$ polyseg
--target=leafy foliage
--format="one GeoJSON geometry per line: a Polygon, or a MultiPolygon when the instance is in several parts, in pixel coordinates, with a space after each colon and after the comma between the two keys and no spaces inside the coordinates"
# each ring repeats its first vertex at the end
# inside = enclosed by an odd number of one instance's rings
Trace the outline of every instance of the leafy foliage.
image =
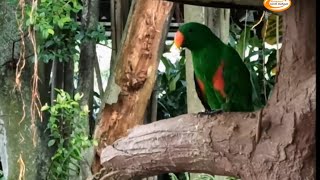
{"type": "Polygon", "coordinates": [[[165,67],[165,72],[158,71],[158,80],[157,89],[159,93],[158,102],[158,119],[164,119],[177,116],[178,115],[187,113],[187,109],[186,90],[185,61],[185,57],[183,56],[177,61],[173,64],[167,57],[162,56],[161,60],[165,67]]]}
{"type": "Polygon", "coordinates": [[[82,9],[82,5],[76,0],[61,0],[55,1],[45,0],[41,0],[41,3],[39,3],[35,12],[32,13],[31,6],[26,6],[26,26],[34,28],[37,32],[38,40],[39,59],[45,62],[49,62],[51,60],[67,61],[71,59],[76,59],[76,54],[80,52],[77,48],[80,44],[83,39],[94,39],[99,42],[99,41],[106,40],[103,26],[98,25],[95,29],[85,31],[81,29],[80,25],[76,20],[76,14],[82,9]]]}
{"type": "Polygon", "coordinates": [[[169,175],[171,179],[172,180],[176,180],[183,179],[190,180],[190,178],[189,173],[185,172],[186,173],[181,173],[177,175],[178,174],[170,173],[169,174],[169,175]]]}
{"type": "Polygon", "coordinates": [[[77,161],[81,160],[82,158],[81,154],[83,150],[91,146],[97,142],[89,140],[85,128],[85,123],[87,123],[89,109],[88,111],[88,106],[80,107],[78,102],[82,97],[79,93],[75,94],[74,98],[71,98],[69,94],[62,90],[57,90],[58,94],[57,95],[56,104],[52,106],[45,105],[40,109],[43,111],[48,111],[50,114],[49,122],[48,122],[46,130],[50,130],[50,139],[48,143],[49,147],[55,146],[57,148],[54,154],[51,158],[51,163],[49,171],[47,175],[48,179],[69,179],[71,172],[75,173],[79,173],[79,168],[77,165],[77,161]]]}
{"type": "Polygon", "coordinates": [[[78,42],[76,40],[76,34],[79,33],[79,26],[75,20],[74,20],[73,16],[80,11],[82,7],[77,0],[72,0],[68,1],[62,0],[55,1],[41,0],[37,7],[36,11],[33,12],[31,6],[26,6],[26,26],[34,28],[37,33],[39,55],[39,59],[45,62],[52,60],[61,60],[59,61],[67,60],[71,57],[65,57],[67,56],[71,56],[77,53],[76,46],[78,42]]]}
{"type": "Polygon", "coordinates": [[[268,99],[271,94],[273,87],[275,83],[275,75],[274,70],[276,67],[277,58],[276,60],[276,49],[272,48],[272,49],[265,48],[263,40],[258,38],[258,37],[250,27],[245,27],[242,31],[235,28],[231,28],[230,37],[230,45],[237,50],[237,51],[242,58],[249,70],[251,75],[251,79],[254,86],[253,93],[253,97],[255,109],[259,109],[263,107],[266,103],[268,99]],[[237,33],[240,33],[240,36],[237,36],[237,33]],[[256,59],[252,58],[256,57],[256,59]]]}

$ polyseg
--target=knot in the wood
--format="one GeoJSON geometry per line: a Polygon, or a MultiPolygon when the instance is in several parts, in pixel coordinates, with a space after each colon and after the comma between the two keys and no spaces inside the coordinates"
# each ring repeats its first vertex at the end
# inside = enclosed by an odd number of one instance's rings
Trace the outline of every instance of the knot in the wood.
{"type": "Polygon", "coordinates": [[[152,22],[150,13],[146,13],[144,16],[145,20],[145,24],[148,25],[152,25],[152,22]]]}
{"type": "Polygon", "coordinates": [[[130,92],[137,91],[142,88],[147,78],[147,72],[146,70],[142,70],[138,72],[136,74],[132,72],[128,73],[127,72],[123,80],[125,83],[123,89],[125,91],[130,92]]]}
{"type": "Polygon", "coordinates": [[[128,82],[130,82],[128,90],[131,91],[136,91],[143,87],[144,84],[146,80],[147,76],[147,71],[142,71],[138,72],[138,74],[134,74],[131,78],[131,81],[128,82]]]}

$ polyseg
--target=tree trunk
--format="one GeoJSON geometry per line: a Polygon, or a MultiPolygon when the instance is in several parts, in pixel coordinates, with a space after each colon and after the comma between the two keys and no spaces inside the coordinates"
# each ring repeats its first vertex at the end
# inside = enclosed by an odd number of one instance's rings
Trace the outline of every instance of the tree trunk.
{"type": "Polygon", "coordinates": [[[315,77],[315,1],[297,1],[294,5],[284,12],[284,37],[277,80],[272,97],[263,111],[262,118],[262,135],[259,142],[255,142],[256,123],[259,117],[259,112],[251,113],[225,113],[209,118],[200,118],[190,115],[185,115],[162,121],[136,127],[130,131],[127,137],[123,137],[103,150],[101,156],[101,163],[105,166],[104,179],[128,179],[136,176],[145,177],[161,173],[186,171],[193,172],[203,172],[218,175],[236,176],[242,179],[257,179],[261,180],[278,179],[314,179],[315,173],[315,138],[314,134],[315,120],[315,77]]]}
{"type": "MultiPolygon", "coordinates": [[[[84,93],[80,103],[81,106],[85,106],[87,105],[90,111],[89,112],[88,122],[85,129],[89,137],[92,137],[93,131],[95,125],[93,117],[93,100],[94,78],[94,68],[96,63],[98,63],[96,51],[96,41],[93,37],[92,39],[86,38],[81,42],[80,49],[79,72],[79,78],[77,90],[80,93],[84,93]]],[[[83,29],[88,33],[96,29],[98,24],[99,10],[99,0],[84,0],[82,12],[82,19],[81,24],[83,29]]],[[[91,172],[90,168],[93,160],[93,156],[88,156],[93,149],[94,148],[89,148],[82,152],[83,158],[80,162],[80,175],[76,174],[72,179],[84,179],[91,176],[91,172]]]]}
{"type": "MultiPolygon", "coordinates": [[[[94,73],[94,65],[97,60],[96,51],[96,39],[84,39],[80,47],[79,73],[78,92],[85,94],[81,100],[81,106],[88,105],[90,110],[88,123],[87,132],[89,136],[89,129],[93,129],[94,124],[92,122],[93,120],[91,119],[92,115],[93,99],[93,95],[94,73]]],[[[82,20],[81,24],[86,32],[89,32],[97,28],[98,23],[99,9],[98,4],[99,6],[99,0],[85,0],[83,7],[82,20]]]]}
{"type": "MultiPolygon", "coordinates": [[[[117,103],[111,104],[106,104],[102,112],[102,117],[96,128],[94,137],[98,140],[99,145],[97,148],[95,164],[100,164],[100,157],[101,149],[108,145],[112,144],[115,140],[126,135],[128,129],[143,123],[143,119],[146,107],[155,83],[158,64],[163,50],[163,45],[166,38],[169,23],[171,18],[173,3],[161,1],[155,1],[135,0],[131,6],[127,24],[123,35],[121,48],[117,57],[117,63],[115,75],[115,82],[120,87],[120,91],[112,95],[117,97],[117,103]]],[[[93,164],[93,171],[96,172],[101,169],[93,164]]]]}
{"type": "MultiPolygon", "coordinates": [[[[37,134],[33,137],[30,114],[31,94],[31,88],[32,64],[28,63],[33,59],[29,58],[21,76],[22,90],[21,94],[17,91],[14,90],[15,80],[15,68],[7,66],[1,66],[0,69],[0,150],[0,165],[4,173],[4,179],[19,179],[20,174],[22,179],[30,179],[35,180],[40,179],[44,179],[47,168],[49,156],[48,157],[47,138],[41,136],[42,134],[41,129],[37,130],[37,134]],[[21,121],[23,114],[23,101],[25,104],[25,119],[21,121]],[[33,138],[34,138],[36,144],[35,148],[33,145],[33,138]]],[[[18,10],[15,3],[10,3],[7,1],[0,1],[0,8],[0,65],[6,62],[20,58],[19,57],[19,53],[21,41],[17,41],[20,37],[18,30],[16,18],[16,10],[18,10]],[[15,46],[12,48],[14,40],[16,42],[15,46]]],[[[29,56],[28,46],[30,43],[27,37],[25,38],[26,46],[26,56],[29,56]]],[[[37,120],[36,122],[36,127],[42,126],[43,123],[37,120]]],[[[16,65],[15,61],[12,65],[16,65]]]]}
{"type": "Polygon", "coordinates": [[[229,40],[230,24],[230,9],[216,8],[207,8],[209,9],[207,10],[212,12],[208,12],[207,23],[211,30],[226,44],[228,44],[229,40]]]}

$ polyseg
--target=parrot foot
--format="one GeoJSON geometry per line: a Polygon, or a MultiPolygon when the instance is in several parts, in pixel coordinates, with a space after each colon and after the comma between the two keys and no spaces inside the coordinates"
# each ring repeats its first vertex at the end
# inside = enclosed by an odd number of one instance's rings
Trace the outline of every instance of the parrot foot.
{"type": "Polygon", "coordinates": [[[199,112],[197,113],[197,117],[200,117],[205,116],[210,117],[215,115],[220,114],[224,111],[222,110],[206,110],[203,112],[199,112]]]}

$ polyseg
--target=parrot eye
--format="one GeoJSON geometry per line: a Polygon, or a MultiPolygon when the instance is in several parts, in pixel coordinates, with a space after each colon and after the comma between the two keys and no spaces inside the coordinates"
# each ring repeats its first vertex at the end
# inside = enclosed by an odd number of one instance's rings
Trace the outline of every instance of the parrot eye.
{"type": "Polygon", "coordinates": [[[190,28],[188,31],[191,33],[193,30],[190,28]]]}

